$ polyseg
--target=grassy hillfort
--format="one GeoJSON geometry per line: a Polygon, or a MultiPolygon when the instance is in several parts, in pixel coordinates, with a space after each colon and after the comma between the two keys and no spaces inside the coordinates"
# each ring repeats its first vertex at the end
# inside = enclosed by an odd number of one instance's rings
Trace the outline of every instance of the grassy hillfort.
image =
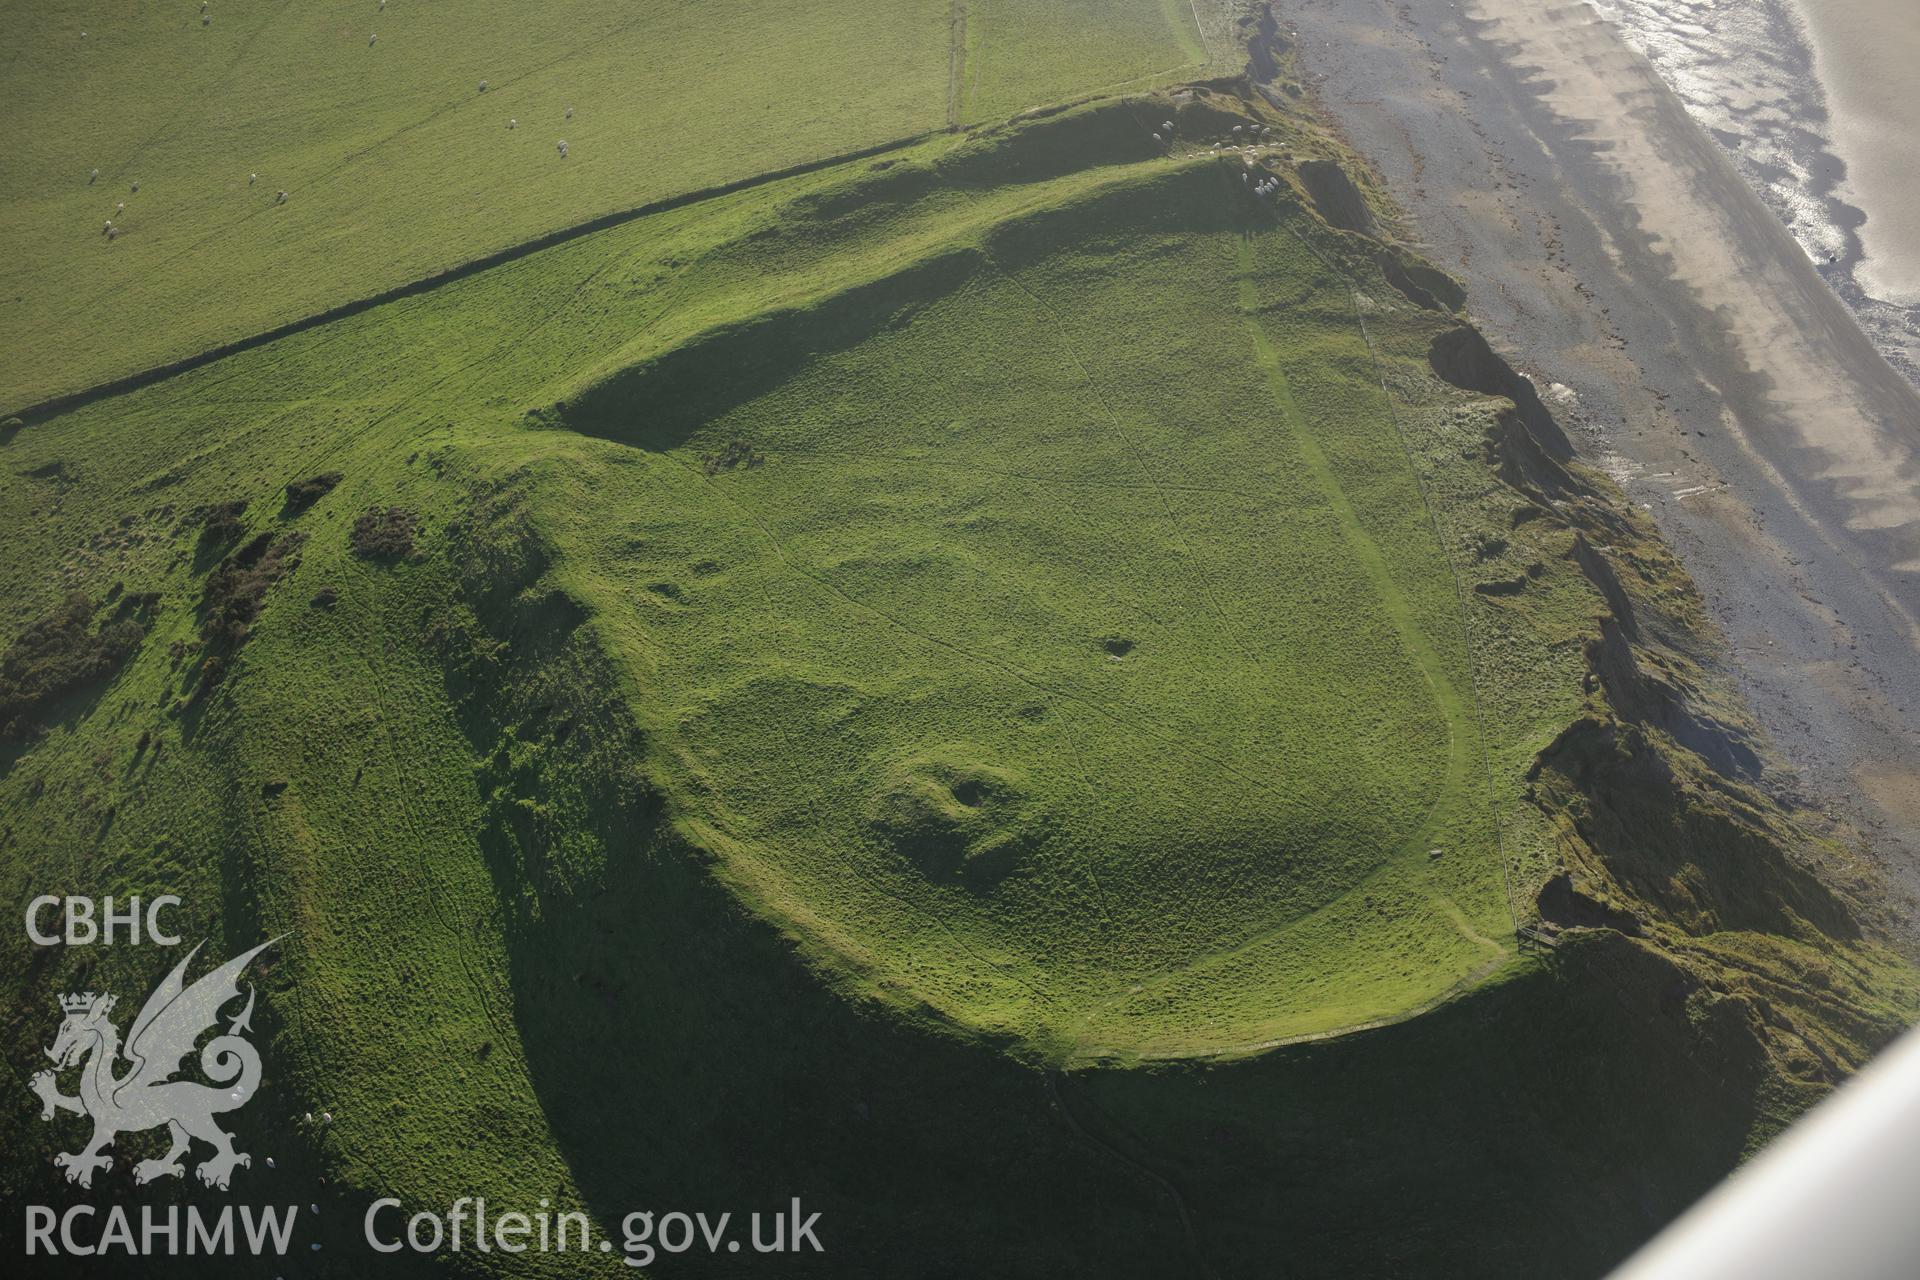
{"type": "MultiPolygon", "coordinates": [[[[822,1213],[828,1253],[781,1260],[824,1274],[1409,1274],[1600,1273],[1864,1059],[1920,1008],[1920,978],[1884,937],[1872,875],[1767,797],[1768,748],[1727,688],[1698,598],[1648,521],[1576,455],[1537,393],[1471,327],[1465,286],[1407,249],[1392,201],[1315,112],[1268,6],[1239,0],[830,0],[809,4],[191,4],[22,10],[0,95],[21,138],[0,162],[6,310],[0,322],[0,873],[14,920],[37,893],[180,893],[187,935],[224,957],[285,933],[260,972],[267,1084],[248,1117],[259,1195],[323,1203],[313,1276],[445,1268],[358,1251],[359,1216],[374,1197],[582,1206],[609,1231],[634,1206],[772,1206],[797,1193],[822,1213]]],[[[36,947],[5,934],[4,1198],[62,1196],[30,1092],[60,992],[151,987],[152,951],[36,947]]],[[[610,1274],[601,1256],[465,1256],[461,1274],[610,1274]]],[[[685,1256],[676,1267],[745,1275],[757,1259],[685,1256]]]]}

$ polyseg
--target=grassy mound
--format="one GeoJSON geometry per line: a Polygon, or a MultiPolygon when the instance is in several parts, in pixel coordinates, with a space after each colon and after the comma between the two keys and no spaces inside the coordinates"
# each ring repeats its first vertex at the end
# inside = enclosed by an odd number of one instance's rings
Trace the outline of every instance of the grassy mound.
{"type": "MultiPolygon", "coordinates": [[[[894,237],[911,228],[921,252],[875,279],[707,329],[570,397],[552,419],[639,450],[612,466],[584,459],[548,527],[613,653],[677,652],[681,662],[648,661],[643,711],[671,792],[741,890],[869,982],[956,1019],[1081,1054],[1219,1049],[1391,1016],[1437,995],[1502,954],[1505,908],[1452,580],[1421,498],[1342,275],[1285,225],[1265,225],[1234,172],[1208,153],[1161,165],[1106,140],[1142,138],[1143,102],[1072,111],[943,158],[924,181],[892,168],[885,179],[917,197],[891,207],[894,237]],[[1122,156],[1117,173],[1084,170],[981,229],[943,217],[950,197],[999,173],[1034,183],[1036,156],[1122,156]],[[621,511],[673,510],[639,545],[621,511]],[[961,793],[999,778],[998,814],[961,793]],[[706,461],[749,446],[757,465],[717,467],[706,461]]],[[[780,239],[806,245],[815,228],[789,220],[780,239]]]]}

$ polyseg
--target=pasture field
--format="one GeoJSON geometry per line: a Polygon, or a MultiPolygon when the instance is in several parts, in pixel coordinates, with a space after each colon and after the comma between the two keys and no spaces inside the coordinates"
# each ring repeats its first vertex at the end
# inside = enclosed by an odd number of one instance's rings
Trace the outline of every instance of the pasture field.
{"type": "MultiPolygon", "coordinates": [[[[634,1207],[774,1208],[796,1194],[825,1214],[826,1255],[783,1259],[804,1275],[935,1273],[954,1258],[994,1274],[1269,1274],[1277,1250],[1308,1273],[1511,1272],[1545,1255],[1592,1275],[1811,1101],[1920,1005],[1914,977],[1801,862],[1825,855],[1750,785],[1675,744],[1745,740],[1700,676],[1697,602],[1643,518],[1525,425],[1510,370],[1470,342],[1453,283],[1383,241],[1332,226],[1303,164],[1347,159],[1335,139],[1246,86],[1124,93],[949,133],[940,86],[971,64],[987,115],[1215,57],[1186,5],[1084,0],[1057,9],[1101,33],[1049,44],[1052,6],[905,6],[649,6],[532,58],[503,7],[466,20],[524,60],[475,106],[421,94],[361,141],[311,126],[315,173],[356,147],[452,165],[454,122],[574,78],[708,56],[750,104],[776,92],[745,48],[875,127],[894,102],[915,142],[635,217],[79,407],[0,427],[0,894],[178,892],[184,933],[230,951],[284,933],[260,972],[269,1082],[256,1124],[259,1187],[322,1202],[323,1274],[357,1275],[359,1216],[373,1196],[585,1207],[610,1235],[634,1207]],[[994,23],[1021,23],[1024,62],[995,64],[994,23]]],[[[680,99],[673,191],[863,144],[833,120],[785,134],[680,99]]],[[[53,992],[152,983],[137,948],[38,950],[4,936],[6,1043],[42,1042],[53,992]]],[[[257,328],[248,299],[183,241],[148,262],[139,342],[257,328]]],[[[300,242],[301,259],[239,253],[296,315],[386,266],[300,242]]],[[[389,226],[436,227],[426,195],[371,161],[340,173],[340,205],[389,226]]],[[[54,388],[124,348],[45,313],[17,324],[54,388]]],[[[0,1114],[0,1193],[36,1195],[51,1176],[30,1094],[0,1114]]],[[[615,196],[596,176],[523,224],[535,234],[615,196]]],[[[516,1257],[511,1274],[606,1274],[602,1257],[516,1257]]],[[[622,79],[623,123],[575,133],[581,162],[640,118],[622,79]]],[[[480,222],[441,228],[456,258],[481,250],[480,222]]],[[[305,65],[264,17],[250,46],[305,65]]]]}
{"type": "Polygon", "coordinates": [[[969,122],[1161,70],[1191,75],[1192,18],[1133,3],[989,6],[957,25],[947,0],[816,0],[810,3],[561,0],[532,7],[495,0],[212,5],[207,26],[190,0],[141,5],[88,0],[78,5],[14,7],[0,64],[0,113],[11,135],[0,161],[0,408],[9,411],[181,358],[449,269],[564,226],[947,127],[962,27],[980,40],[1009,37],[972,63],[982,78],[962,117],[969,122]],[[1088,8],[1105,10],[1092,43],[1074,35],[1088,8]]]}
{"type": "MultiPolygon", "coordinates": [[[[1204,78],[1211,63],[1209,42],[1199,27],[1201,7],[1186,0],[1066,0],[1038,5],[1012,0],[967,0],[956,7],[964,34],[964,55],[959,67],[958,98],[959,118],[969,122],[990,121],[1099,90],[1142,89],[1172,80],[1204,78]]],[[[1208,17],[1224,7],[1216,2],[1204,5],[1208,17]]]]}

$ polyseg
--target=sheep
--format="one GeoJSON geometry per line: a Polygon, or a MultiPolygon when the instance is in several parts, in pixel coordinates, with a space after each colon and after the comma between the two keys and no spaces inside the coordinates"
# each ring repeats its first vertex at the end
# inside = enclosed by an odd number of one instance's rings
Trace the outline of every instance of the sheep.
{"type": "Polygon", "coordinates": [[[512,130],[517,128],[517,118],[510,118],[507,124],[507,129],[512,130]]]}
{"type": "Polygon", "coordinates": [[[1151,135],[1156,145],[1165,145],[1164,139],[1162,137],[1157,131],[1151,135]]]}
{"type": "Polygon", "coordinates": [[[377,34],[370,34],[369,41],[369,47],[373,47],[377,41],[377,34]]]}
{"type": "Polygon", "coordinates": [[[483,93],[487,92],[488,88],[488,82],[483,79],[478,83],[478,92],[483,93]]]}
{"type": "Polygon", "coordinates": [[[202,13],[201,18],[203,27],[209,26],[211,22],[211,15],[207,13],[202,13]]]}
{"type": "Polygon", "coordinates": [[[106,230],[106,235],[109,241],[116,239],[119,232],[118,228],[109,225],[106,230]]]}
{"type": "Polygon", "coordinates": [[[125,208],[125,201],[116,202],[116,213],[123,213],[125,208]]]}
{"type": "Polygon", "coordinates": [[[251,187],[256,183],[259,175],[255,172],[250,172],[248,185],[251,187]]]}
{"type": "Polygon", "coordinates": [[[102,235],[107,235],[113,230],[113,224],[110,218],[103,223],[102,235]]]}
{"type": "Polygon", "coordinates": [[[557,148],[559,156],[564,159],[568,154],[568,142],[564,139],[557,140],[557,148]]]}
{"type": "Polygon", "coordinates": [[[88,181],[89,185],[93,184],[98,180],[100,170],[96,167],[91,169],[88,181]]]}
{"type": "Polygon", "coordinates": [[[136,193],[139,191],[140,183],[136,180],[131,183],[131,192],[136,193]]]}
{"type": "Polygon", "coordinates": [[[282,189],[277,192],[276,199],[276,204],[283,204],[287,202],[288,198],[288,192],[282,189]]]}
{"type": "Polygon", "coordinates": [[[1232,127],[1231,131],[1233,135],[1238,136],[1242,134],[1244,126],[1236,125],[1232,127]]]}
{"type": "Polygon", "coordinates": [[[1164,132],[1170,135],[1174,132],[1174,125],[1172,120],[1164,121],[1161,127],[1164,132]]]}
{"type": "Polygon", "coordinates": [[[564,118],[568,120],[572,119],[574,110],[572,106],[566,106],[564,113],[564,118]]]}

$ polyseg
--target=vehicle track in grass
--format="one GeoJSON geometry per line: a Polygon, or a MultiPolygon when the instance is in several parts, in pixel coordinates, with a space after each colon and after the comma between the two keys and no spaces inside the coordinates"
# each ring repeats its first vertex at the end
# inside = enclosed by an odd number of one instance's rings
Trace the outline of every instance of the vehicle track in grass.
{"type": "Polygon", "coordinates": [[[1175,1208],[1182,1227],[1184,1241],[1196,1274],[1206,1280],[1214,1280],[1215,1273],[1207,1263],[1201,1251],[1191,1212],[1184,1195],[1171,1180],[1154,1168],[1092,1132],[1072,1111],[1059,1085],[1060,1073],[1049,1072],[1044,1076],[1050,1097],[1064,1120],[1077,1136],[1113,1159],[1141,1174],[1166,1195],[1175,1208]]]}
{"type": "MultiPolygon", "coordinates": [[[[1341,527],[1350,550],[1361,567],[1411,659],[1420,670],[1449,732],[1445,777],[1425,815],[1385,861],[1404,857],[1425,843],[1430,827],[1448,796],[1466,797],[1473,791],[1474,755],[1470,744],[1480,741],[1484,763],[1484,729],[1476,691],[1471,710],[1386,562],[1386,558],[1364,525],[1296,403],[1279,354],[1261,326],[1254,272],[1254,240],[1249,235],[1235,246],[1239,262],[1238,302],[1256,362],[1267,378],[1277,413],[1341,527]]],[[[1507,961],[1507,948],[1477,932],[1456,904],[1447,898],[1442,905],[1450,923],[1471,944],[1497,953],[1434,997],[1396,1013],[1341,1027],[1225,1048],[1197,1047],[1142,1054],[1151,1059],[1236,1056],[1294,1043],[1333,1038],[1411,1019],[1465,993],[1507,961]]],[[[1156,976],[1136,991],[1097,1006],[1084,1022],[1183,975],[1246,952],[1280,935],[1297,922],[1290,922],[1156,976]]],[[[1510,919],[1514,908],[1489,766],[1487,774],[1487,810],[1492,823],[1510,919]]],[[[1438,547],[1452,573],[1454,566],[1409,447],[1406,457],[1438,547]]],[[[1336,270],[1351,296],[1353,285],[1347,274],[1295,232],[1293,236],[1319,260],[1336,270]]],[[[1378,375],[1378,358],[1355,299],[1354,316],[1378,375]]],[[[1469,668],[1471,676],[1471,633],[1465,631],[1469,668]]],[[[1097,1049],[1087,1055],[1091,1060],[1103,1056],[1097,1049]]],[[[1395,415],[1395,432],[1405,446],[1395,415]]],[[[1390,395],[1386,407],[1393,414],[1390,395]]]]}
{"type": "Polygon", "coordinates": [[[956,130],[960,127],[964,80],[966,72],[966,47],[968,12],[964,0],[951,0],[949,23],[949,61],[946,112],[946,121],[948,130],[956,130]]]}

